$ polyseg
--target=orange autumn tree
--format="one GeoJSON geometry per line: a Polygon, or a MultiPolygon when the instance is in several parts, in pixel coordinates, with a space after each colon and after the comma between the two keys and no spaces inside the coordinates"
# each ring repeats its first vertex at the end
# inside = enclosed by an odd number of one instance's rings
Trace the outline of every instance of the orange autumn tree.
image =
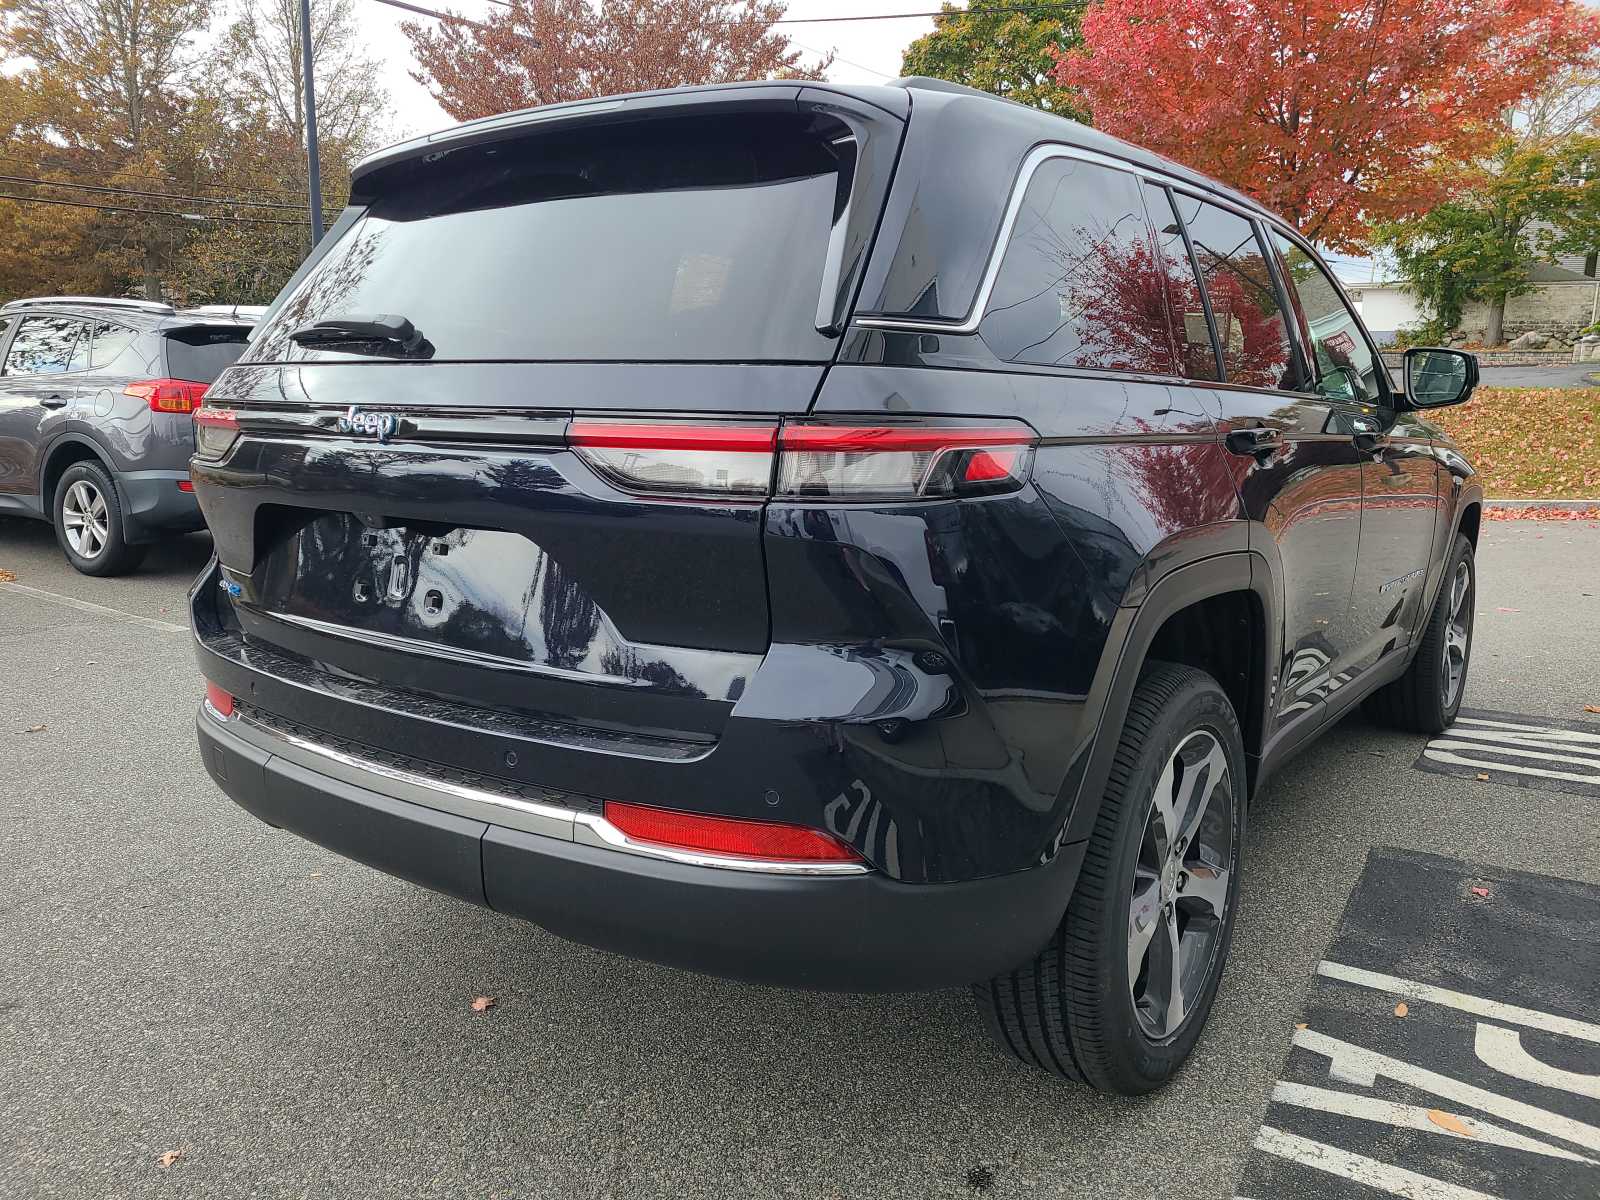
{"type": "Polygon", "coordinates": [[[1081,46],[1057,54],[1056,79],[1084,94],[1095,125],[1238,186],[1298,225],[1310,236],[1336,249],[1359,249],[1375,224],[1424,212],[1450,182],[1438,166],[1469,161],[1489,128],[1509,106],[1534,94],[1556,72],[1593,60],[1600,40],[1600,14],[1571,0],[1102,0],[1083,15],[1081,46]]]}
{"type": "Polygon", "coordinates": [[[471,21],[457,20],[438,24],[402,23],[419,68],[411,73],[453,118],[467,120],[521,108],[632,91],[767,78],[819,78],[832,60],[831,53],[808,65],[802,62],[802,51],[772,25],[786,10],[777,0],[571,0],[514,0],[471,21]]]}

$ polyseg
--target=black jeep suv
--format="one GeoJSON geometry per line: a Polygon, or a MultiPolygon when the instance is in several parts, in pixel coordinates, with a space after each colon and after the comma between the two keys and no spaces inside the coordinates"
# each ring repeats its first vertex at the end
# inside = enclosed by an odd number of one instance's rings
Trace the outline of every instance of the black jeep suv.
{"type": "Polygon", "coordinates": [[[1398,389],[1340,287],[1304,239],[1245,197],[1160,157],[1065,120],[931,80],[878,87],[766,83],[636,95],[507,114],[394,147],[357,168],[350,207],[272,307],[246,355],[211,387],[191,471],[218,553],[192,593],[192,616],[208,696],[197,721],[204,761],[221,788],[256,816],[374,866],[599,947],[717,974],[782,985],[863,991],[970,985],[999,1043],[1026,1061],[1114,1092],[1145,1092],[1170,1079],[1200,1035],[1230,946],[1247,804],[1278,764],[1360,701],[1397,728],[1438,731],[1459,706],[1469,649],[1481,495],[1470,466],[1418,410],[1467,398],[1476,363],[1451,350],[1411,351],[1398,389]]]}

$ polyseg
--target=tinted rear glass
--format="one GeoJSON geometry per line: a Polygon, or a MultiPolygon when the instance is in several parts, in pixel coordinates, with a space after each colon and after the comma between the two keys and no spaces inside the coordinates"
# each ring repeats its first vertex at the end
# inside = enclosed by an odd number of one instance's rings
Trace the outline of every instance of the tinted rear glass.
{"type": "Polygon", "coordinates": [[[167,335],[168,372],[171,378],[202,383],[213,383],[221,372],[236,361],[247,347],[248,329],[244,327],[206,327],[176,331],[167,335]]]}
{"type": "MultiPolygon", "coordinates": [[[[834,343],[815,329],[832,228],[848,197],[851,145],[842,127],[816,127],[814,119],[767,116],[664,121],[457,152],[401,191],[379,198],[288,299],[254,345],[253,362],[344,356],[349,350],[307,349],[291,342],[290,333],[305,322],[387,313],[410,320],[426,342],[414,356],[443,360],[826,361],[834,343]]],[[[369,343],[366,352],[394,356],[395,348],[369,343]]]]}

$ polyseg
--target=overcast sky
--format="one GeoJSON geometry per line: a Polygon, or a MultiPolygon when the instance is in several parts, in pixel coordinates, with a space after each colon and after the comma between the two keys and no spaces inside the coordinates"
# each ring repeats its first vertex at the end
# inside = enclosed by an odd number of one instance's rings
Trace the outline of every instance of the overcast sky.
{"type": "MultiPolygon", "coordinates": [[[[934,27],[930,17],[781,26],[794,44],[810,52],[836,50],[836,60],[827,75],[834,82],[879,83],[898,75],[903,47],[934,27]]],[[[360,16],[370,36],[370,52],[384,64],[384,80],[394,102],[394,137],[431,131],[454,123],[408,72],[414,67],[408,41],[398,27],[409,14],[366,0],[360,16]]],[[[789,0],[787,18],[851,16],[863,13],[928,12],[939,8],[938,0],[789,0]]],[[[491,8],[490,0],[418,0],[424,6],[451,10],[476,19],[491,8]]]]}

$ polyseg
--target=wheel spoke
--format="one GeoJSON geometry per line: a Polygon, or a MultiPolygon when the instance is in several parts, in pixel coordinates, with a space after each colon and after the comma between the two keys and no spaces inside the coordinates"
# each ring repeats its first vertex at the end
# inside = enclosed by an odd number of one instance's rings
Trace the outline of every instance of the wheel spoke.
{"type": "Polygon", "coordinates": [[[1187,765],[1182,790],[1183,794],[1177,806],[1179,827],[1177,833],[1186,847],[1193,842],[1197,831],[1209,807],[1212,797],[1219,788],[1228,786],[1228,767],[1226,757],[1219,742],[1212,738],[1208,753],[1200,761],[1187,765]]]}
{"type": "Polygon", "coordinates": [[[91,514],[97,517],[103,517],[106,510],[105,498],[95,489],[91,494],[89,505],[89,510],[91,514]]]}
{"type": "Polygon", "coordinates": [[[1168,908],[1163,924],[1164,966],[1166,973],[1166,981],[1162,1025],[1164,1033],[1171,1033],[1183,1021],[1185,1010],[1185,1001],[1182,982],[1182,956],[1176,909],[1168,908]]]}
{"type": "Polygon", "coordinates": [[[1152,940],[1161,922],[1160,878],[1142,869],[1136,869],[1133,898],[1130,908],[1128,954],[1128,982],[1131,990],[1138,979],[1152,940]]]}
{"type": "Polygon", "coordinates": [[[1230,878],[1228,870],[1201,862],[1187,866],[1185,885],[1180,897],[1185,907],[1202,915],[1220,920],[1225,910],[1230,878]]]}
{"type": "Polygon", "coordinates": [[[1153,796],[1154,818],[1160,825],[1155,831],[1155,850],[1157,863],[1164,862],[1170,852],[1176,836],[1176,823],[1175,792],[1179,767],[1179,757],[1175,754],[1167,763],[1156,783],[1153,796]]]}

